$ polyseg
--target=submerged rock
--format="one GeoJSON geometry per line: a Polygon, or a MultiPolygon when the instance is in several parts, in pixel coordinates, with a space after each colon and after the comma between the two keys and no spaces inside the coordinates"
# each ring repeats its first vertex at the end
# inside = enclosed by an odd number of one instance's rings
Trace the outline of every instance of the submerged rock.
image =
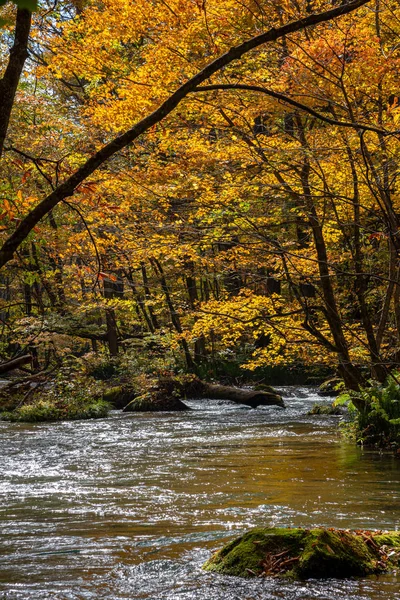
{"type": "Polygon", "coordinates": [[[338,530],[321,528],[314,529],[256,528],[229,543],[223,548],[215,553],[203,566],[205,570],[242,577],[261,576],[285,576],[297,579],[318,578],[344,578],[354,576],[364,576],[393,569],[400,564],[400,532],[379,532],[338,530]]]}

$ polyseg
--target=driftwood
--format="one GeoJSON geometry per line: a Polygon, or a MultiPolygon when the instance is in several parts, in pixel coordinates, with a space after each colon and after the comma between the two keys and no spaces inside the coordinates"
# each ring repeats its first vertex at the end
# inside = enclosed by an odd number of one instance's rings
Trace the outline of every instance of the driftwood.
{"type": "Polygon", "coordinates": [[[276,405],[285,408],[284,402],[279,394],[263,391],[239,388],[235,387],[216,384],[212,384],[202,381],[203,390],[202,391],[201,396],[206,398],[228,400],[255,408],[258,406],[265,406],[276,405]]]}
{"type": "Polygon", "coordinates": [[[14,359],[0,364],[0,373],[5,373],[12,370],[17,368],[24,364],[29,363],[30,363],[32,359],[32,355],[25,355],[14,359]]]}

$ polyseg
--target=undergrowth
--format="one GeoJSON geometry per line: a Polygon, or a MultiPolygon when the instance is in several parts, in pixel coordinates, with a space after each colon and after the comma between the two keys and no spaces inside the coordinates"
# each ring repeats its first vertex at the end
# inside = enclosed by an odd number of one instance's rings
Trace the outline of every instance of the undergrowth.
{"type": "Polygon", "coordinates": [[[106,417],[110,408],[108,403],[100,399],[93,399],[88,401],[86,398],[64,398],[55,402],[48,399],[38,399],[29,404],[23,405],[17,408],[13,411],[3,412],[1,416],[2,420],[14,422],[37,422],[101,418],[106,417]]]}
{"type": "Polygon", "coordinates": [[[346,404],[354,417],[353,432],[359,444],[385,449],[400,450],[400,389],[399,374],[393,373],[388,378],[384,385],[371,379],[368,386],[359,391],[350,391],[340,395],[335,402],[335,406],[346,404]],[[353,399],[357,399],[357,405],[363,404],[363,408],[355,410],[353,399]]]}

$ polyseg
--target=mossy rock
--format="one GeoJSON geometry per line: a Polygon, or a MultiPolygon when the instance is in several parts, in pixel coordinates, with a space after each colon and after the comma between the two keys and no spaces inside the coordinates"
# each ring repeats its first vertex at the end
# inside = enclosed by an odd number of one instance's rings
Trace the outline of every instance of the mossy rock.
{"type": "Polygon", "coordinates": [[[261,576],[284,576],[296,579],[319,578],[343,578],[355,576],[364,576],[389,570],[400,564],[400,533],[394,532],[381,533],[361,532],[318,528],[312,530],[297,528],[290,529],[280,528],[257,528],[234,540],[218,551],[202,566],[205,570],[242,577],[261,576]]]}
{"type": "Polygon", "coordinates": [[[190,410],[190,408],[183,403],[181,399],[191,395],[195,390],[202,389],[202,382],[192,375],[182,375],[176,376],[172,374],[151,378],[142,381],[142,391],[141,395],[134,398],[125,406],[124,411],[129,412],[158,412],[181,411],[190,410]]]}
{"type": "Polygon", "coordinates": [[[124,412],[158,412],[181,411],[190,410],[190,408],[183,403],[179,398],[168,396],[161,398],[144,395],[134,399],[124,408],[124,412]]]}
{"type": "Polygon", "coordinates": [[[124,409],[136,396],[135,392],[132,387],[119,385],[121,386],[115,386],[110,388],[103,393],[103,400],[108,403],[112,405],[115,409],[124,409]]]}
{"type": "Polygon", "coordinates": [[[26,404],[10,412],[1,412],[0,419],[12,422],[27,422],[31,423],[70,420],[94,419],[107,417],[110,409],[110,404],[100,399],[68,399],[56,401],[44,398],[39,398],[29,404],[26,404]]]}
{"type": "Polygon", "coordinates": [[[310,415],[315,415],[336,416],[345,414],[345,410],[341,407],[335,406],[332,404],[325,405],[315,404],[312,408],[307,414],[310,415]]]}
{"type": "Polygon", "coordinates": [[[249,577],[262,574],[264,570],[263,563],[268,553],[276,556],[285,551],[289,556],[294,556],[300,551],[307,533],[304,529],[256,528],[246,533],[242,536],[232,541],[212,556],[203,566],[204,570],[217,572],[221,574],[243,577],[249,577]]]}
{"type": "Polygon", "coordinates": [[[256,391],[263,391],[268,392],[272,394],[279,395],[278,393],[273,387],[266,384],[261,383],[253,386],[253,389],[256,391]]]}

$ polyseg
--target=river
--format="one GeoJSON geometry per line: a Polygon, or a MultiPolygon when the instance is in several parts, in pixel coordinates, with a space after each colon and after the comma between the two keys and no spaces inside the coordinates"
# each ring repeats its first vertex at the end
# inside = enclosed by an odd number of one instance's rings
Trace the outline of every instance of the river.
{"type": "Polygon", "coordinates": [[[310,388],[285,388],[287,409],[268,407],[252,410],[228,403],[203,400],[189,402],[193,410],[182,413],[134,414],[115,412],[108,419],[47,424],[13,424],[0,421],[0,599],[80,600],[84,599],[217,600],[400,600],[400,573],[361,580],[288,582],[271,579],[244,580],[202,572],[201,566],[213,550],[252,526],[330,526],[343,528],[398,529],[400,525],[400,459],[359,448],[338,436],[339,417],[306,416],[309,409],[319,399],[310,388]]]}

